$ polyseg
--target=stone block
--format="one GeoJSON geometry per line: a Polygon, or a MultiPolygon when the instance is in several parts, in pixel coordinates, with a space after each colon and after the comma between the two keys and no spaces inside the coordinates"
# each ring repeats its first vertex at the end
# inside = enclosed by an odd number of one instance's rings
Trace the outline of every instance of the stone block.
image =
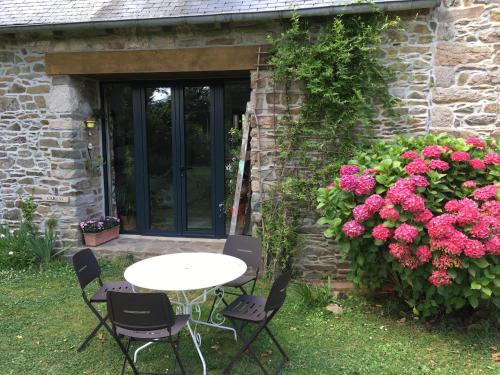
{"type": "Polygon", "coordinates": [[[469,125],[473,126],[474,125],[487,125],[494,124],[497,117],[495,114],[485,113],[483,114],[476,114],[468,116],[465,120],[465,122],[469,125]]]}
{"type": "Polygon", "coordinates": [[[439,42],[436,47],[436,53],[435,62],[437,65],[452,66],[456,65],[480,62],[489,58],[491,54],[490,49],[486,46],[470,45],[463,43],[439,42]]]}
{"type": "Polygon", "coordinates": [[[482,99],[486,99],[484,92],[480,91],[463,89],[447,88],[437,88],[434,90],[433,101],[440,104],[443,103],[466,102],[476,102],[482,99]]]}
{"type": "Polygon", "coordinates": [[[67,118],[63,118],[59,119],[53,119],[49,120],[49,128],[52,130],[75,130],[83,127],[84,126],[83,122],[79,121],[77,121],[67,118]]]}
{"type": "Polygon", "coordinates": [[[438,66],[436,66],[434,70],[434,74],[435,84],[438,87],[449,87],[453,85],[455,77],[455,73],[453,68],[438,66]]]}
{"type": "Polygon", "coordinates": [[[10,97],[0,96],[0,111],[16,111],[20,109],[20,105],[18,100],[14,97],[10,97]]]}
{"type": "Polygon", "coordinates": [[[44,94],[49,93],[50,89],[50,86],[46,84],[42,84],[44,85],[40,85],[32,86],[27,88],[27,92],[31,94],[44,94]]]}
{"type": "Polygon", "coordinates": [[[46,138],[44,139],[40,139],[39,144],[40,147],[51,147],[49,148],[59,147],[59,142],[55,139],[46,138]]]}
{"type": "Polygon", "coordinates": [[[462,8],[453,8],[441,7],[438,12],[438,21],[443,22],[455,21],[462,19],[469,20],[471,21],[480,17],[483,12],[485,7],[482,5],[475,6],[462,8]]]}
{"type": "Polygon", "coordinates": [[[85,112],[90,112],[91,110],[88,103],[82,100],[81,96],[79,92],[75,87],[67,85],[60,85],[51,87],[50,93],[47,99],[47,103],[48,107],[52,112],[57,113],[85,112]]]}
{"type": "Polygon", "coordinates": [[[500,30],[494,30],[492,31],[484,32],[479,35],[479,39],[484,43],[499,43],[500,41],[500,30]]]}
{"type": "Polygon", "coordinates": [[[76,150],[56,149],[55,149],[51,151],[51,155],[53,158],[74,159],[81,159],[82,155],[80,151],[76,150]]]}

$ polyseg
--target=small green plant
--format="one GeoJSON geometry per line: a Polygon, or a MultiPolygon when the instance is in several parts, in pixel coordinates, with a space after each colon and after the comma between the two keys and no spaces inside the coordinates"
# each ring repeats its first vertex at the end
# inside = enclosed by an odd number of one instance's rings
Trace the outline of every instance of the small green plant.
{"type": "Polygon", "coordinates": [[[297,283],[293,285],[293,289],[294,293],[298,296],[301,305],[309,307],[324,307],[330,303],[333,298],[330,281],[329,279],[327,285],[313,285],[305,283],[297,283]]]}
{"type": "Polygon", "coordinates": [[[37,205],[34,200],[33,196],[29,196],[28,198],[25,198],[21,200],[20,206],[22,213],[22,217],[23,223],[25,223],[29,229],[33,230],[36,228],[35,227],[33,220],[35,211],[36,213],[37,205]]]}
{"type": "Polygon", "coordinates": [[[57,247],[57,235],[55,231],[55,227],[56,223],[55,219],[49,219],[46,223],[46,228],[43,234],[38,234],[33,236],[29,236],[27,240],[28,245],[29,249],[34,255],[40,264],[42,266],[49,263],[53,258],[63,253],[70,248],[66,246],[58,250],[57,247]]]}
{"type": "Polygon", "coordinates": [[[30,228],[25,224],[21,224],[20,228],[16,230],[12,230],[5,226],[0,226],[0,269],[24,269],[29,267],[34,264],[35,259],[28,247],[28,239],[31,235],[30,228]]]}

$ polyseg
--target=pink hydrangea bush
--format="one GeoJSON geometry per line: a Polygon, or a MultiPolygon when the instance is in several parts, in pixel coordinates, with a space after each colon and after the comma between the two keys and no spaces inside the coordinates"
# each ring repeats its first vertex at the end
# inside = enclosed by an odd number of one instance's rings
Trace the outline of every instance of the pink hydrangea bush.
{"type": "Polygon", "coordinates": [[[411,139],[397,138],[393,143],[378,143],[369,151],[360,152],[355,160],[340,169],[340,182],[330,189],[320,189],[318,199],[323,215],[319,222],[330,225],[324,235],[336,238],[342,250],[351,262],[353,283],[364,288],[375,289],[390,280],[398,280],[393,285],[416,314],[427,316],[442,312],[450,312],[468,306],[476,308],[482,303],[500,307],[500,156],[498,146],[494,141],[477,138],[461,139],[443,135],[431,135],[411,139]]]}

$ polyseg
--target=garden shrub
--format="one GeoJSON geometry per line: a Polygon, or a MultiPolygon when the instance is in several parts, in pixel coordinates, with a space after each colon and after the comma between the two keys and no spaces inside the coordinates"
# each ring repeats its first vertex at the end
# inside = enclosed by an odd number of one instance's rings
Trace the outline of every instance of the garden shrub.
{"type": "Polygon", "coordinates": [[[35,258],[28,246],[28,239],[31,235],[28,225],[22,224],[18,230],[11,230],[6,226],[0,226],[0,269],[24,269],[30,267],[35,262],[35,258]]]}
{"type": "Polygon", "coordinates": [[[369,149],[358,153],[351,163],[339,169],[339,176],[325,188],[319,189],[318,202],[323,215],[319,223],[329,225],[325,232],[326,237],[336,237],[342,251],[351,262],[353,283],[359,287],[374,290],[389,282],[417,315],[427,316],[444,312],[449,313],[469,306],[490,305],[500,309],[500,156],[495,141],[476,138],[462,139],[442,134],[410,138],[397,138],[392,142],[377,142],[369,149]]]}

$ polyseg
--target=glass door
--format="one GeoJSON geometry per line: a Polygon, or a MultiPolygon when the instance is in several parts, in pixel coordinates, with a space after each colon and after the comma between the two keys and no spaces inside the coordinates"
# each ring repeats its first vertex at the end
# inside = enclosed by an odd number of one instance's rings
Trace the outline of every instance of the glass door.
{"type": "Polygon", "coordinates": [[[108,188],[112,192],[108,212],[117,213],[122,217],[122,231],[131,233],[169,235],[221,237],[225,236],[224,187],[224,139],[223,86],[219,84],[198,84],[174,82],[169,84],[111,84],[104,87],[104,102],[108,112],[113,113],[112,122],[108,118],[108,138],[110,153],[108,188]]]}

